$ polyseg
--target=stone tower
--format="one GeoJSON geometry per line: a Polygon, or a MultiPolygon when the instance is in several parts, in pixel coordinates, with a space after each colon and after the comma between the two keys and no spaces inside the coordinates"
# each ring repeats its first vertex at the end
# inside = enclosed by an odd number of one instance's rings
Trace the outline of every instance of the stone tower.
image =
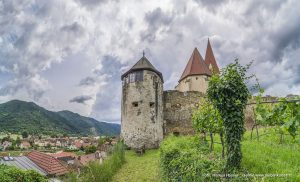
{"type": "Polygon", "coordinates": [[[122,109],[121,118],[121,137],[123,138],[126,145],[134,149],[138,149],[144,147],[147,149],[159,147],[159,144],[163,138],[163,90],[163,75],[151,64],[147,58],[143,55],[143,57],[129,70],[121,76],[122,82],[122,102],[121,111],[122,109]]]}

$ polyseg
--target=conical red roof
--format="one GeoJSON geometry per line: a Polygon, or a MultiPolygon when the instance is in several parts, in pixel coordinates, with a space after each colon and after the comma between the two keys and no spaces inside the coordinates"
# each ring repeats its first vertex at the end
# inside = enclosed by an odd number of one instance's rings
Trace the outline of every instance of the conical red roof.
{"type": "Polygon", "coordinates": [[[196,75],[204,75],[211,76],[212,74],[210,70],[209,70],[202,57],[197,48],[195,48],[191,56],[179,81],[180,81],[187,77],[187,76],[196,75]]]}
{"type": "Polygon", "coordinates": [[[212,72],[218,74],[220,73],[219,68],[216,62],[213,52],[209,39],[208,40],[207,47],[205,57],[205,62],[208,68],[213,70],[212,71],[212,72]]]}

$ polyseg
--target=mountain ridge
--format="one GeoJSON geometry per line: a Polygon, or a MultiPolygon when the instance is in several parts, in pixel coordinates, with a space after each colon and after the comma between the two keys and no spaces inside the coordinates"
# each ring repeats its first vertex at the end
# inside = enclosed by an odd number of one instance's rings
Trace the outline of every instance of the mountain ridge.
{"type": "Polygon", "coordinates": [[[0,132],[6,132],[19,133],[25,131],[30,133],[45,134],[60,134],[83,135],[119,135],[120,131],[120,125],[111,123],[102,122],[90,117],[86,117],[68,110],[56,111],[50,111],[40,106],[33,102],[30,102],[18,100],[12,100],[5,103],[0,104],[0,132]]]}

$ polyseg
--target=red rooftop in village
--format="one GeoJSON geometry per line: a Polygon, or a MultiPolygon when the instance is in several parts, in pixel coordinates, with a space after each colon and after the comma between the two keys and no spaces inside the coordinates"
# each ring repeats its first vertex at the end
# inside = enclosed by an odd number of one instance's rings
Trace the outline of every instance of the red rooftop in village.
{"type": "Polygon", "coordinates": [[[33,151],[29,153],[28,152],[27,157],[40,167],[46,171],[48,175],[53,176],[57,176],[65,174],[68,172],[67,168],[62,165],[59,160],[52,156],[38,151],[33,151]]]}

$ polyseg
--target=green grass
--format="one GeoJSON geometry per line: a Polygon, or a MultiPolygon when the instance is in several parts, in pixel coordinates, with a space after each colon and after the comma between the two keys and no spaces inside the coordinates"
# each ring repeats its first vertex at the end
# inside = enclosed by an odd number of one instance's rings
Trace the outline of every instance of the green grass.
{"type": "MultiPolygon", "coordinates": [[[[242,149],[243,155],[242,166],[247,169],[250,173],[257,174],[288,174],[288,177],[265,177],[265,180],[274,181],[300,181],[300,146],[299,139],[298,137],[294,143],[291,136],[286,136],[282,144],[279,143],[279,135],[269,130],[265,131],[272,133],[259,137],[260,141],[252,140],[251,142],[249,132],[245,134],[245,138],[242,144],[242,149]]],[[[261,129],[260,134],[265,134],[261,129]]]]}
{"type": "MultiPolygon", "coordinates": [[[[253,140],[250,139],[250,131],[248,131],[244,134],[244,138],[242,142],[242,152],[243,156],[242,161],[242,168],[247,171],[251,174],[258,175],[263,174],[261,175],[280,174],[278,175],[288,174],[287,178],[283,176],[279,177],[264,177],[260,176],[255,178],[256,181],[300,181],[300,137],[298,136],[294,142],[290,135],[285,135],[283,143],[280,144],[280,135],[275,133],[272,129],[259,129],[259,141],[257,141],[256,135],[257,134],[253,133],[253,140]]],[[[220,153],[221,151],[221,147],[219,144],[215,144],[215,152],[220,153]]],[[[219,143],[219,136],[215,135],[215,141],[219,143]]]]}
{"type": "MultiPolygon", "coordinates": [[[[264,131],[264,129],[259,129],[260,135],[259,141],[255,140],[256,135],[254,133],[254,139],[250,141],[250,133],[248,130],[245,134],[242,143],[242,151],[243,155],[242,164],[243,171],[246,171],[252,175],[288,174],[288,177],[255,177],[252,181],[300,181],[300,136],[294,142],[291,137],[287,135],[284,137],[284,141],[280,144],[279,140],[280,136],[270,129],[264,131]]],[[[159,150],[148,150],[144,156],[138,156],[132,151],[126,151],[126,162],[113,178],[113,182],[124,182],[130,181],[134,182],[147,181],[161,181],[159,162],[159,150]]],[[[215,153],[220,156],[221,150],[221,144],[215,144],[215,153]]],[[[220,142],[218,135],[215,135],[215,141],[220,142]]]]}
{"type": "Polygon", "coordinates": [[[150,181],[156,182],[160,181],[159,168],[159,150],[147,150],[145,154],[142,156],[138,156],[132,151],[126,151],[125,156],[126,163],[123,165],[121,169],[117,172],[113,178],[113,182],[152,182],[150,181]]]}

